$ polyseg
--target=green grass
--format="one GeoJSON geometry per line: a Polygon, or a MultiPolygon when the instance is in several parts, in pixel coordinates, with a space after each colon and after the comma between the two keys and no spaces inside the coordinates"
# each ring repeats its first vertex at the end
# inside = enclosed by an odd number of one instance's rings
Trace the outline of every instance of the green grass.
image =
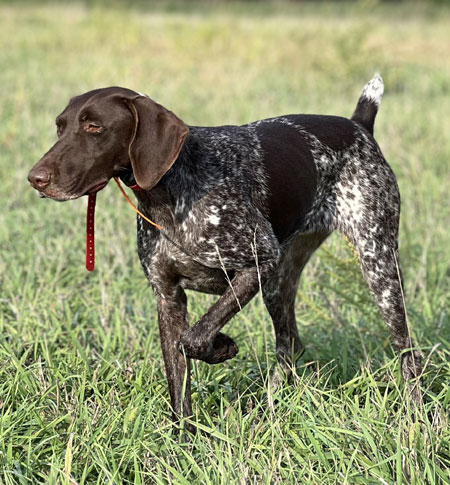
{"type": "MultiPolygon", "coordinates": [[[[434,4],[379,5],[371,1],[350,4],[288,5],[280,4],[186,5],[161,3],[150,12],[142,1],[132,10],[123,3],[89,9],[81,4],[0,4],[0,167],[2,175],[0,229],[0,484],[162,483],[198,484],[335,484],[449,483],[450,455],[448,416],[450,397],[449,251],[450,199],[449,195],[450,123],[450,9],[434,4]],[[84,237],[85,199],[63,204],[38,199],[26,180],[27,172],[55,140],[54,119],[71,96],[100,86],[122,85],[150,94],[190,124],[240,123],[288,112],[313,112],[350,116],[362,86],[377,69],[384,76],[386,92],[376,123],[376,135],[398,178],[403,200],[400,247],[409,318],[414,336],[425,356],[424,405],[420,416],[410,412],[390,338],[347,245],[336,234],[316,254],[302,277],[296,309],[300,333],[307,348],[294,381],[275,390],[268,385],[275,359],[271,322],[259,296],[229,324],[227,332],[235,338],[241,350],[233,361],[212,367],[196,362],[193,371],[194,422],[201,431],[186,444],[173,432],[157,326],[155,301],[139,266],[135,246],[135,217],[112,184],[99,194],[97,216],[97,268],[91,275],[84,270],[84,237]]],[[[190,321],[198,319],[215,299],[190,293],[190,321]]]]}

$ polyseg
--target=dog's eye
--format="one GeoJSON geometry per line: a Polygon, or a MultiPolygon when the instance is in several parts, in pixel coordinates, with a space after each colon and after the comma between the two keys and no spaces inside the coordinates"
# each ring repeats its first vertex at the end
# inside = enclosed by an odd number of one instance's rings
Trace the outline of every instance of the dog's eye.
{"type": "Polygon", "coordinates": [[[64,131],[65,127],[65,123],[61,122],[59,122],[58,124],[57,122],[56,129],[58,138],[61,137],[64,131]]]}
{"type": "Polygon", "coordinates": [[[92,123],[86,123],[84,126],[84,131],[90,133],[100,133],[102,132],[104,128],[102,126],[92,123]]]}

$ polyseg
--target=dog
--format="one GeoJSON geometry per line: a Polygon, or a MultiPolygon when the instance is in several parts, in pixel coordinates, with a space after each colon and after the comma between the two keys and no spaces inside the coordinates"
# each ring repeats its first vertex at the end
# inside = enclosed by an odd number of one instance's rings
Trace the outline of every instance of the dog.
{"type": "MultiPolygon", "coordinates": [[[[277,359],[287,374],[303,351],[296,324],[294,308],[299,278],[311,255],[334,230],[340,231],[355,246],[363,273],[401,357],[401,368],[404,379],[418,381],[421,374],[421,354],[413,348],[406,321],[398,254],[400,196],[395,177],[373,136],[373,125],[384,90],[382,78],[377,74],[365,85],[351,118],[316,115],[285,115],[238,126],[199,127],[187,125],[173,113],[143,94],[120,87],[97,89],[73,98],[56,120],[58,140],[29,173],[28,180],[41,196],[63,201],[97,193],[115,176],[134,190],[141,213],[164,227],[161,231],[141,217],[137,217],[138,254],[144,271],[156,295],[160,336],[174,419],[191,416],[190,358],[214,364],[233,358],[238,351],[236,343],[220,329],[261,290],[275,329],[277,359]],[[217,300],[200,320],[190,327],[188,323],[186,289],[219,295],[217,300]]],[[[420,401],[419,384],[410,387],[413,401],[420,401]]]]}

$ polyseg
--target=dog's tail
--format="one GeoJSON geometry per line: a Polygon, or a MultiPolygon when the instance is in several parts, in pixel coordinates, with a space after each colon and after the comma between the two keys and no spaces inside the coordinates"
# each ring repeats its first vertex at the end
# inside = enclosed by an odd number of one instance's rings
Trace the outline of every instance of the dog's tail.
{"type": "Polygon", "coordinates": [[[351,118],[354,121],[360,124],[372,134],[373,134],[374,121],[384,92],[384,88],[383,81],[380,75],[377,73],[365,86],[362,91],[355,110],[351,118]]]}

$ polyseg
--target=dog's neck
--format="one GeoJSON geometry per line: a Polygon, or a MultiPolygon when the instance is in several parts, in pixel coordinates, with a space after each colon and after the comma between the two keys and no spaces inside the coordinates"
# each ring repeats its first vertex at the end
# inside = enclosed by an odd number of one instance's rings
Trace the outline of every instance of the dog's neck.
{"type": "MultiPolygon", "coordinates": [[[[169,188],[175,184],[180,174],[184,174],[183,165],[190,165],[193,159],[192,154],[195,150],[194,147],[198,145],[198,140],[194,140],[193,134],[189,134],[176,160],[170,169],[162,178],[155,187],[163,184],[169,188]]],[[[138,191],[146,191],[137,184],[131,165],[126,168],[122,168],[118,178],[128,187],[138,191]]],[[[187,171],[192,171],[192,166],[191,168],[187,171]]],[[[153,187],[150,191],[154,189],[153,187]]]]}
{"type": "Polygon", "coordinates": [[[198,182],[197,171],[200,167],[196,167],[194,154],[198,147],[198,142],[190,132],[177,159],[169,170],[155,186],[149,190],[145,190],[140,188],[136,181],[133,173],[131,167],[119,175],[124,184],[133,189],[134,194],[138,201],[140,210],[147,216],[165,228],[169,228],[175,226],[180,215],[177,209],[177,204],[182,199],[186,201],[191,200],[191,192],[199,191],[197,187],[198,182]]]}

